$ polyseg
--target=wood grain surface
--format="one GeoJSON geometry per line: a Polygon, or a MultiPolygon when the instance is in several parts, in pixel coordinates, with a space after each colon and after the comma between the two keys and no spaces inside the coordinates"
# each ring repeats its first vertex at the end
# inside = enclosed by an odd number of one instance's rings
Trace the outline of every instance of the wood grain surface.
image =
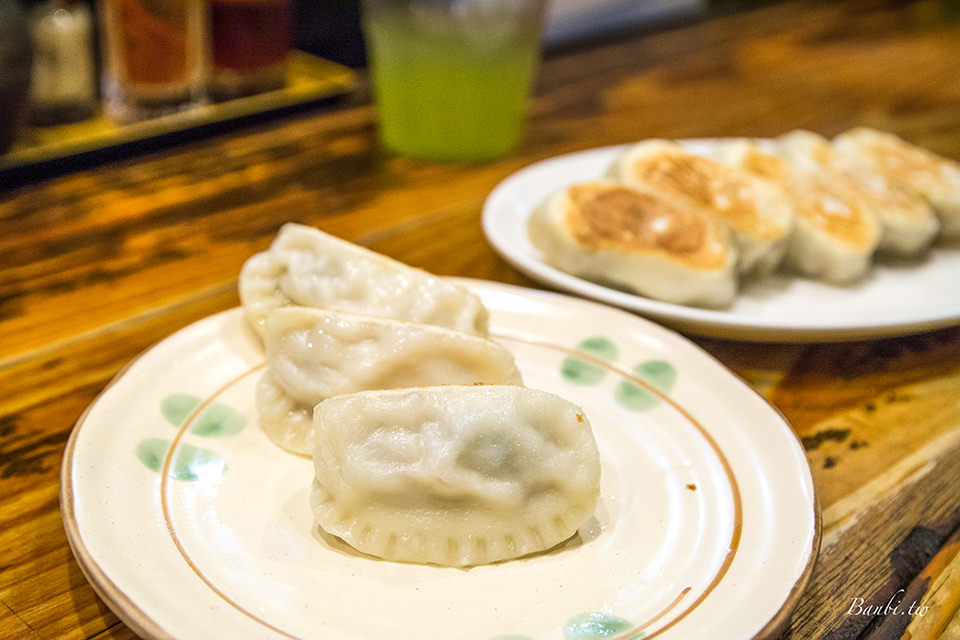
{"type": "MultiPolygon", "coordinates": [[[[629,34],[551,53],[543,63],[531,105],[527,140],[514,156],[484,165],[432,164],[389,155],[377,148],[375,112],[364,89],[344,103],[49,179],[0,194],[0,638],[132,638],[136,636],[98,599],[71,555],[60,520],[58,476],[65,442],[77,417],[122,366],[153,343],[200,318],[237,304],[236,282],[241,263],[268,244],[282,222],[301,221],[432,272],[538,286],[508,266],[485,242],[479,225],[483,199],[500,180],[531,162],[570,151],[652,137],[770,136],[801,126],[830,136],[858,124],[887,129],[948,156],[960,159],[960,20],[954,2],[789,2],[754,10],[732,11],[669,30],[629,34]]],[[[784,412],[804,444],[822,507],[824,534],[819,561],[785,635],[788,639],[960,638],[960,328],[900,338],[836,344],[779,345],[695,339],[784,412]],[[924,615],[859,614],[856,602],[865,606],[920,603],[924,615]]]]}

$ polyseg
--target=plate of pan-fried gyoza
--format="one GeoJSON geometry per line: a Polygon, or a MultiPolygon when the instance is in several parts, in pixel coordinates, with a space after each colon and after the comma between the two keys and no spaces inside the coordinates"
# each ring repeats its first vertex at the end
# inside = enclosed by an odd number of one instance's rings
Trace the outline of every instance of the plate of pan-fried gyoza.
{"type": "Polygon", "coordinates": [[[731,339],[785,341],[844,340],[901,335],[960,324],[960,162],[939,155],[886,132],[857,127],[830,140],[810,131],[794,131],[775,138],[656,139],[571,153],[539,162],[510,175],[488,196],[483,213],[484,232],[494,248],[516,268],[545,284],[640,313],[684,332],[731,339]]]}

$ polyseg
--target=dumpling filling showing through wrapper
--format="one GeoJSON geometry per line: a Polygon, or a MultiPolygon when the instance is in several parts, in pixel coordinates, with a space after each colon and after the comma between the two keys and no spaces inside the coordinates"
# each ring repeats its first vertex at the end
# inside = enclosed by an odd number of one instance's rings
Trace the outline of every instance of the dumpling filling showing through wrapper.
{"type": "Polygon", "coordinates": [[[512,353],[492,339],[435,326],[305,307],[284,307],[269,312],[264,328],[264,343],[268,367],[257,384],[255,398],[261,428],[274,443],[287,450],[312,456],[315,441],[313,413],[315,405],[329,397],[358,391],[452,384],[523,384],[512,353]]]}
{"type": "Polygon", "coordinates": [[[289,223],[283,225],[268,250],[248,258],[240,272],[239,293],[247,321],[262,337],[269,312],[280,307],[297,306],[322,308],[440,326],[480,335],[487,335],[487,312],[478,296],[459,285],[304,225],[289,223]]]}
{"type": "Polygon", "coordinates": [[[578,406],[547,392],[511,385],[447,386],[364,392],[331,398],[318,405],[314,414],[317,430],[311,503],[316,524],[361,552],[394,561],[462,567],[510,559],[549,549],[573,536],[593,516],[599,497],[601,462],[589,422],[578,406]]]}

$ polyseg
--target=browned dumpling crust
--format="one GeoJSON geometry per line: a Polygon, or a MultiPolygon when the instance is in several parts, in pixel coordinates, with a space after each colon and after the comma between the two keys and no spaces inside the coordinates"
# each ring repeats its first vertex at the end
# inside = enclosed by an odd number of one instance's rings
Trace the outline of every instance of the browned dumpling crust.
{"type": "Polygon", "coordinates": [[[535,211],[529,223],[530,240],[544,255],[546,261],[569,273],[621,287],[646,296],[671,302],[717,306],[728,304],[736,293],[737,249],[732,245],[727,227],[703,210],[654,193],[641,191],[614,181],[608,180],[573,185],[553,195],[535,211]]]}
{"type": "Polygon", "coordinates": [[[940,218],[941,227],[940,236],[952,239],[960,238],[960,162],[939,155],[928,150],[912,144],[893,134],[864,127],[853,129],[837,136],[833,141],[836,148],[851,164],[880,175],[892,182],[917,192],[928,200],[940,218]]]}
{"type": "Polygon", "coordinates": [[[661,140],[651,140],[634,145],[618,159],[611,170],[611,177],[627,185],[673,199],[685,205],[706,211],[728,226],[740,250],[739,270],[743,273],[752,272],[767,273],[775,269],[782,257],[793,223],[793,209],[785,194],[777,185],[740,170],[691,153],[678,143],[661,140]]]}
{"type": "Polygon", "coordinates": [[[880,226],[876,218],[855,192],[839,181],[831,181],[828,176],[804,171],[782,158],[764,151],[754,142],[747,140],[730,140],[718,145],[715,151],[716,157],[725,163],[742,169],[756,176],[779,184],[788,195],[795,212],[795,224],[788,243],[784,262],[786,266],[805,275],[837,283],[848,283],[860,278],[871,268],[872,256],[880,240],[880,226]]]}
{"type": "Polygon", "coordinates": [[[829,139],[809,131],[797,130],[779,137],[776,142],[776,152],[801,170],[822,176],[851,190],[860,201],[880,222],[882,229],[878,250],[902,256],[914,256],[922,253],[930,246],[940,230],[940,222],[929,202],[917,192],[886,178],[883,174],[868,170],[854,162],[847,155],[839,153],[829,139]]]}

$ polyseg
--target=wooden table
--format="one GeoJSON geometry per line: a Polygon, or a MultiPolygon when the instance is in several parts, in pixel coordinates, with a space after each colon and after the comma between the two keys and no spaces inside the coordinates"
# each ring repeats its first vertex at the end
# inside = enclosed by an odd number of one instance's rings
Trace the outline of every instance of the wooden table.
{"type": "MultiPolygon", "coordinates": [[[[960,24],[948,3],[928,2],[798,2],[711,18],[670,31],[638,34],[552,54],[543,66],[531,112],[528,140],[514,157],[481,166],[437,165],[387,155],[377,149],[374,111],[363,93],[345,103],[19,188],[0,195],[0,562],[0,638],[128,638],[134,635],[95,595],[70,553],[60,519],[58,475],[65,443],[77,417],[124,364],[154,342],[200,318],[238,304],[235,281],[243,260],[265,247],[284,220],[302,221],[429,271],[536,286],[499,258],[482,237],[479,220],[483,199],[500,180],[526,164],[564,152],[652,137],[769,136],[801,126],[832,135],[859,123],[890,130],[941,153],[960,158],[960,24]]],[[[921,335],[841,344],[775,345],[694,339],[754,386],[791,421],[806,450],[824,515],[821,556],[791,623],[789,638],[960,637],[960,329],[946,329],[921,335]],[[855,597],[870,605],[884,605],[903,588],[902,600],[927,605],[925,616],[851,615],[855,597]]]]}

